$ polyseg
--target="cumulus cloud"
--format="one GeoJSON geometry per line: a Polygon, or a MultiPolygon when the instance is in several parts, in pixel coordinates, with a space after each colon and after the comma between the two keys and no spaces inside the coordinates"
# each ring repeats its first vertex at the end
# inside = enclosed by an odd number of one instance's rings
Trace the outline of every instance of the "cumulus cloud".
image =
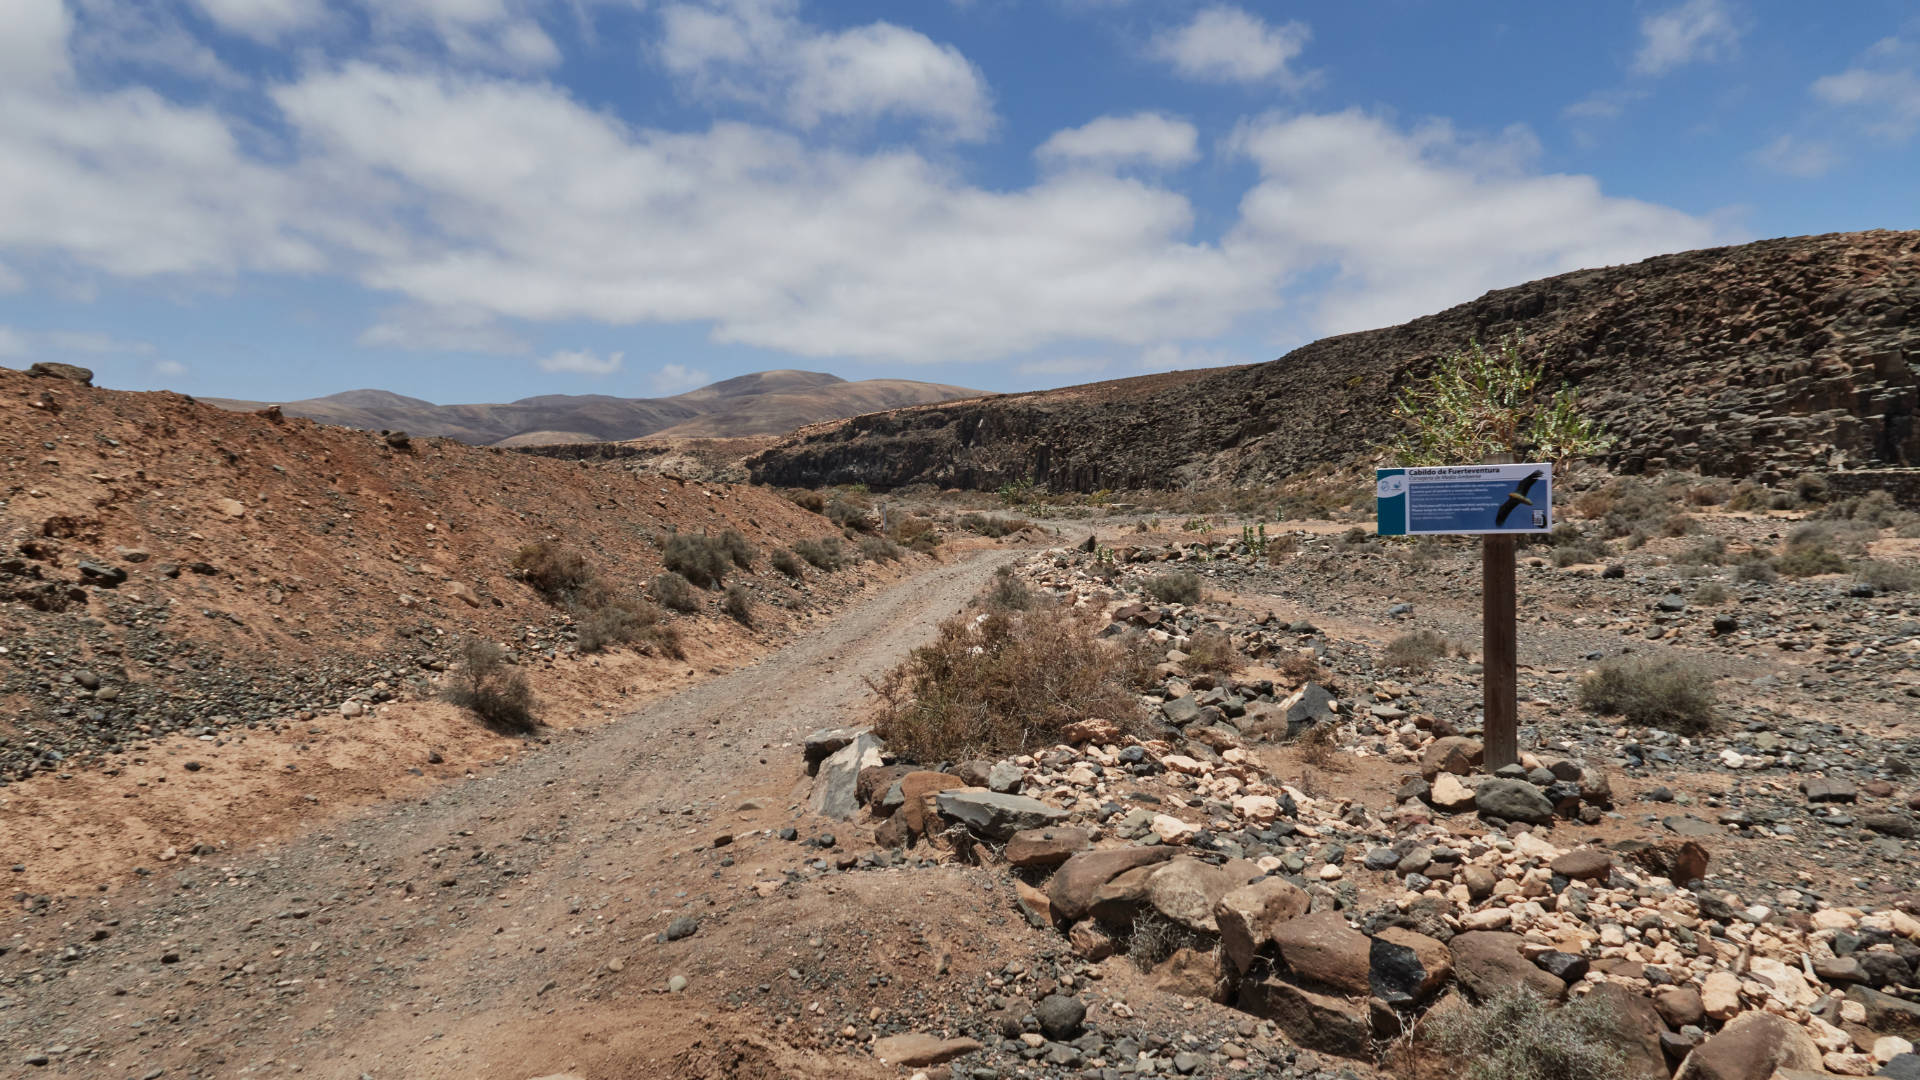
{"type": "Polygon", "coordinates": [[[71,17],[61,0],[11,0],[0,9],[0,86],[45,84],[70,72],[67,44],[72,27],[71,17]]]}
{"type": "Polygon", "coordinates": [[[1699,218],[1649,202],[1606,195],[1591,176],[1537,173],[1530,166],[1538,147],[1528,132],[1515,128],[1490,141],[1467,138],[1441,122],[1403,131],[1365,112],[1351,110],[1337,114],[1270,118],[1248,124],[1235,135],[1235,147],[1259,166],[1260,180],[1242,201],[1242,219],[1231,242],[1270,252],[1294,273],[1308,267],[1333,269],[1333,282],[1318,302],[1314,330],[1335,333],[1387,325],[1463,302],[1489,289],[1575,269],[1635,261],[1655,254],[1704,246],[1727,239],[1699,218]]]}
{"type": "Polygon", "coordinates": [[[1887,38],[1874,45],[1858,63],[1839,73],[1822,77],[1812,84],[1812,95],[1826,104],[1854,110],[1866,120],[1869,130],[1878,135],[1903,140],[1920,128],[1920,46],[1895,38],[1887,38]]]}
{"type": "Polygon", "coordinates": [[[1306,25],[1297,21],[1274,25],[1238,7],[1219,5],[1203,9],[1185,25],[1165,31],[1155,37],[1151,51],[1185,77],[1199,81],[1218,82],[1299,84],[1301,77],[1287,66],[1301,54],[1310,35],[1306,25]]]}
{"type": "Polygon", "coordinates": [[[657,396],[671,396],[707,385],[713,381],[712,376],[706,371],[675,363],[664,365],[651,375],[650,384],[652,392],[657,396]]]}
{"type": "Polygon", "coordinates": [[[224,30],[266,43],[276,42],[295,32],[311,28],[325,21],[328,13],[325,0],[193,0],[205,17],[224,30]]]}
{"type": "Polygon", "coordinates": [[[173,378],[184,377],[188,372],[188,366],[176,360],[164,359],[153,363],[151,367],[153,374],[160,377],[173,378]]]}
{"type": "Polygon", "coordinates": [[[502,327],[490,313],[472,308],[422,307],[402,305],[383,310],[378,321],[360,334],[356,343],[369,347],[413,350],[516,354],[528,352],[531,347],[524,339],[502,327]]]}
{"type": "Polygon", "coordinates": [[[1832,145],[1826,141],[1800,139],[1790,135],[1781,135],[1753,152],[1749,157],[1755,163],[1773,172],[1800,178],[1816,178],[1826,174],[1837,162],[1838,156],[1832,145]]]}
{"type": "Polygon", "coordinates": [[[567,373],[604,376],[619,372],[624,367],[624,352],[613,352],[603,357],[589,350],[557,351],[537,360],[538,365],[544,372],[567,373]]]}
{"type": "Polygon", "coordinates": [[[983,77],[959,50],[897,25],[879,22],[842,31],[826,31],[799,20],[797,0],[706,0],[698,3],[671,3],[661,10],[663,37],[657,53],[668,71],[684,80],[696,93],[760,105],[804,129],[832,119],[870,120],[900,118],[926,120],[955,139],[980,139],[994,123],[990,95],[983,77]]]}
{"type": "Polygon", "coordinates": [[[1725,0],[1687,0],[1679,6],[1643,17],[1640,25],[1641,42],[1633,63],[1634,74],[1657,76],[1695,62],[1720,60],[1730,54],[1742,34],[1725,0]]]}
{"type": "Polygon", "coordinates": [[[1142,112],[1127,116],[1103,116],[1083,126],[1058,131],[1036,150],[1037,159],[1051,167],[1082,165],[1105,168],[1135,164],[1171,169],[1198,160],[1198,132],[1190,122],[1158,113],[1142,112]]]}

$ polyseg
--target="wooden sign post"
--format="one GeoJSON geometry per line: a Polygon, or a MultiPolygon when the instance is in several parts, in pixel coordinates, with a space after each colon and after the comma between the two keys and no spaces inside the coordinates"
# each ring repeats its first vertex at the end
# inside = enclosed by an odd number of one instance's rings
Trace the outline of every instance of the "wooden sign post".
{"type": "Polygon", "coordinates": [[[1483,537],[1483,647],[1482,651],[1485,767],[1490,771],[1518,762],[1517,699],[1516,539],[1511,534],[1488,534],[1483,537]]]}
{"type": "Polygon", "coordinates": [[[1376,470],[1376,502],[1380,535],[1480,535],[1483,539],[1483,647],[1482,651],[1485,765],[1489,771],[1518,761],[1516,534],[1549,532],[1551,528],[1552,465],[1491,462],[1481,465],[1376,470]]]}

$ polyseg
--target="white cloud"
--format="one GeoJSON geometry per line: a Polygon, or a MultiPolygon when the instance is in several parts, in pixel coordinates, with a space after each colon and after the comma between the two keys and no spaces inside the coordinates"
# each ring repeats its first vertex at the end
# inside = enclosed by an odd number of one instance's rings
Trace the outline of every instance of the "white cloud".
{"type": "Polygon", "coordinates": [[[195,4],[206,17],[224,30],[266,43],[272,43],[299,31],[319,25],[327,18],[326,0],[194,0],[195,4]]]}
{"type": "Polygon", "coordinates": [[[66,45],[73,21],[61,0],[8,0],[0,9],[0,86],[44,84],[67,74],[70,70],[66,45]]]}
{"type": "Polygon", "coordinates": [[[12,357],[26,354],[28,350],[28,343],[25,335],[4,325],[0,325],[0,357],[12,357]]]}
{"type": "Polygon", "coordinates": [[[1717,61],[1729,55],[1742,35],[1725,0],[1687,0],[1676,7],[1644,17],[1641,22],[1641,42],[1633,64],[1634,74],[1657,76],[1697,61],[1717,61]]]}
{"type": "Polygon", "coordinates": [[[87,331],[50,331],[38,336],[45,347],[51,350],[65,353],[81,353],[101,355],[116,354],[151,354],[155,347],[149,342],[120,339],[104,333],[87,331]]]}
{"type": "Polygon", "coordinates": [[[1091,356],[1063,356],[1025,361],[1016,365],[1016,371],[1021,374],[1032,375],[1083,375],[1105,370],[1111,361],[1103,357],[1091,356]]]}
{"type": "Polygon", "coordinates": [[[1859,110],[1867,119],[1869,131],[1892,139],[1906,139],[1920,127],[1920,46],[1893,37],[1879,42],[1869,50],[1859,63],[1838,74],[1824,76],[1813,83],[1811,89],[1814,96],[1826,104],[1859,110]]]}
{"type": "Polygon", "coordinates": [[[1142,344],[1160,338],[1169,320],[1209,333],[1269,296],[1268,284],[1214,248],[1191,243],[1192,207],[1174,192],[1107,176],[1074,172],[1013,192],[981,191],[910,151],[858,155],[808,147],[796,138],[755,127],[723,124],[697,134],[635,132],[547,87],[495,80],[437,78],[354,65],[278,90],[277,102],[345,190],[381,190],[374,181],[399,184],[403,199],[383,217],[431,220],[434,229],[365,269],[364,281],[429,306],[467,308],[544,322],[578,318],[610,323],[712,321],[715,339],[775,348],[803,356],[855,356],[927,362],[1001,355],[1073,338],[1142,344]]]}
{"type": "Polygon", "coordinates": [[[1250,361],[1220,349],[1170,343],[1162,343],[1143,350],[1133,363],[1136,368],[1145,371],[1170,371],[1227,366],[1250,361]]]}
{"type": "Polygon", "coordinates": [[[1108,168],[1136,163],[1169,169],[1198,160],[1197,131],[1190,122],[1158,113],[1142,112],[1127,116],[1104,116],[1079,127],[1058,131],[1035,151],[1041,163],[1056,167],[1077,164],[1108,168]]]}
{"type": "Polygon", "coordinates": [[[152,364],[153,375],[169,378],[177,378],[185,376],[189,370],[187,365],[175,360],[158,360],[152,364]]]}
{"type": "Polygon", "coordinates": [[[657,53],[667,70],[687,81],[696,93],[760,105],[806,130],[832,119],[918,118],[932,122],[944,135],[967,140],[983,138],[993,126],[993,111],[984,78],[956,47],[936,43],[924,35],[883,21],[838,32],[821,30],[797,19],[797,0],[706,0],[700,3],[673,3],[662,9],[663,38],[657,53]]]}
{"type": "Polygon", "coordinates": [[[1303,50],[1310,34],[1305,24],[1295,21],[1275,26],[1240,8],[1221,5],[1203,9],[1187,25],[1159,33],[1152,45],[1152,54],[1172,64],[1181,75],[1200,81],[1254,83],[1270,81],[1296,85],[1302,80],[1287,67],[1303,50]]]}
{"type": "Polygon", "coordinates": [[[120,0],[73,0],[73,8],[81,16],[73,32],[73,55],[98,64],[149,69],[228,88],[244,86],[246,80],[225,65],[210,47],[195,38],[173,10],[158,4],[127,4],[120,0]]]}
{"type": "Polygon", "coordinates": [[[1817,178],[1827,173],[1837,162],[1838,156],[1831,144],[1824,141],[1799,139],[1790,135],[1782,135],[1750,154],[1750,160],[1771,171],[1800,178],[1817,178]]]}
{"type": "Polygon", "coordinates": [[[541,25],[537,14],[546,6],[530,0],[364,0],[375,35],[404,43],[422,38],[440,45],[455,61],[516,71],[533,71],[553,67],[563,59],[559,49],[541,25]]]}
{"type": "Polygon", "coordinates": [[[549,372],[582,374],[596,376],[605,376],[619,372],[624,366],[624,353],[613,352],[604,357],[590,351],[580,350],[576,351],[557,351],[539,359],[537,363],[542,370],[549,372]]]}
{"type": "Polygon", "coordinates": [[[501,327],[490,313],[470,308],[398,306],[383,310],[378,321],[360,334],[356,340],[361,346],[412,350],[515,354],[527,353],[531,347],[525,340],[501,327]]]}
{"type": "Polygon", "coordinates": [[[1242,220],[1230,242],[1269,252],[1292,273],[1309,267],[1333,269],[1334,281],[1318,301],[1314,330],[1335,333],[1387,325],[1466,301],[1487,290],[1574,269],[1622,263],[1728,240],[1706,222],[1671,208],[1604,194],[1591,176],[1539,174],[1530,165],[1538,144],[1521,128],[1489,141],[1464,138],[1442,122],[1404,132],[1358,110],[1338,114],[1265,119],[1243,127],[1234,144],[1259,166],[1261,179],[1242,201],[1242,220]]]}
{"type": "Polygon", "coordinates": [[[664,365],[651,376],[650,383],[652,391],[656,396],[671,396],[707,385],[713,381],[711,375],[706,371],[675,363],[664,365]]]}

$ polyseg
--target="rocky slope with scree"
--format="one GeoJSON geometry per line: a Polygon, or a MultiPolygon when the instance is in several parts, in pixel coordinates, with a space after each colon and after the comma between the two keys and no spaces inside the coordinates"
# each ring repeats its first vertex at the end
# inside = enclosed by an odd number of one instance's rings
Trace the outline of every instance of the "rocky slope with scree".
{"type": "Polygon", "coordinates": [[[1920,232],[1874,231],[1779,239],[1657,257],[1637,264],[1574,272],[1488,293],[1480,299],[1394,327],[1322,339],[1268,363],[897,410],[805,429],[749,462],[757,482],[810,486],[859,482],[881,489],[920,483],[982,490],[1029,479],[1058,492],[1178,487],[1196,483],[1272,483],[1311,466],[1350,461],[1390,433],[1392,399],[1436,358],[1468,344],[1522,334],[1555,379],[1571,384],[1618,440],[1606,458],[1625,473],[1672,467],[1767,480],[1811,470],[1859,470],[1920,464],[1915,366],[1920,363],[1920,232]]]}

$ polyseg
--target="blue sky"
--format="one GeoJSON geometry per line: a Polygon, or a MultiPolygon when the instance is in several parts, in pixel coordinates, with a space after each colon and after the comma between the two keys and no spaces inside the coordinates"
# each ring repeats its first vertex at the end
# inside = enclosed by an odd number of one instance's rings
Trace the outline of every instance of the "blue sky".
{"type": "Polygon", "coordinates": [[[111,386],[285,401],[370,385],[443,402],[503,400],[543,393],[667,394],[756,369],[795,367],[1011,390],[1266,358],[1325,334],[1386,325],[1549,273],[1761,237],[1919,224],[1920,14],[1893,0],[1824,5],[1707,0],[1605,4],[1189,3],[1178,0],[921,0],[905,3],[762,0],[8,0],[0,6],[0,364],[78,361],[111,386]]]}

